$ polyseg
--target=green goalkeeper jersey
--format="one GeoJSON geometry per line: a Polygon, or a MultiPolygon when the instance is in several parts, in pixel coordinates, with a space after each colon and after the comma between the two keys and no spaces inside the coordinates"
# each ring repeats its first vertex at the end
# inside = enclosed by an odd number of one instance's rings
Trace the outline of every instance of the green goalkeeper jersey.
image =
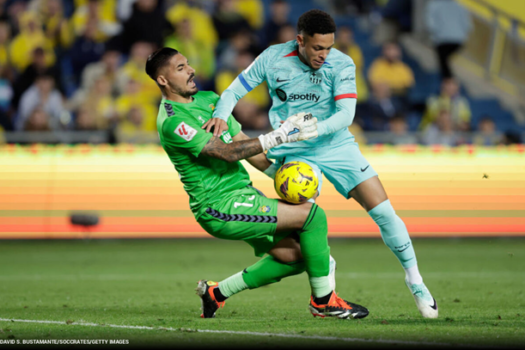
{"type": "MultiPolygon", "coordinates": [[[[206,209],[206,205],[212,203],[220,201],[222,196],[234,190],[244,188],[251,184],[249,176],[243,165],[239,162],[230,163],[216,158],[200,155],[201,151],[212,137],[213,133],[208,133],[200,127],[211,118],[219,96],[213,92],[201,91],[194,95],[192,103],[179,103],[167,100],[163,98],[161,102],[157,119],[157,127],[161,144],[177,171],[186,191],[190,198],[190,207],[195,217],[199,218],[206,209]]],[[[229,129],[221,134],[221,140],[226,143],[231,143],[233,137],[241,131],[241,126],[231,115],[227,122],[229,129]]]]}

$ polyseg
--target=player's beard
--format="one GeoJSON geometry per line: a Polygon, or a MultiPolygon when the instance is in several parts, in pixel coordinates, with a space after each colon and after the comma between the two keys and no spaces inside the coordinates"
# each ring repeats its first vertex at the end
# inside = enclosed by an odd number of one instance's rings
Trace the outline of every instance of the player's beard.
{"type": "MultiPolygon", "coordinates": [[[[168,83],[170,87],[171,91],[175,92],[178,95],[184,98],[188,98],[191,96],[195,95],[199,90],[197,86],[190,88],[188,88],[187,84],[182,87],[169,83],[168,83]]],[[[187,83],[194,77],[192,76],[188,79],[187,83]]]]}
{"type": "Polygon", "coordinates": [[[197,86],[196,86],[192,89],[188,89],[179,93],[182,97],[187,98],[194,95],[199,91],[197,86]]]}

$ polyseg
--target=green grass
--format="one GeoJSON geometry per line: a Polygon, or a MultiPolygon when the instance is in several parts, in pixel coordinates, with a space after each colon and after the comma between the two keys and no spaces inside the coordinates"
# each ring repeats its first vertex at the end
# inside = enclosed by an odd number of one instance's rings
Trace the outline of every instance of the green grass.
{"type": "MultiPolygon", "coordinates": [[[[349,342],[226,334],[216,334],[191,332],[186,329],[246,331],[318,336],[481,345],[517,345],[525,343],[525,239],[510,239],[414,240],[420,268],[426,283],[438,302],[441,317],[435,320],[422,319],[404,282],[404,273],[393,254],[378,240],[334,240],[330,242],[332,254],[338,262],[337,279],[339,295],[370,308],[370,315],[362,320],[315,319],[308,313],[309,288],[305,274],[286,279],[277,284],[242,293],[231,298],[215,319],[200,319],[200,301],[194,293],[196,282],[202,278],[220,280],[257,261],[249,246],[241,242],[211,240],[60,241],[9,241],[0,243],[0,318],[60,321],[64,324],[41,324],[0,321],[0,339],[129,339],[131,344],[174,344],[180,346],[236,345],[265,346],[318,346],[355,345],[349,342]],[[65,324],[69,321],[103,324],[153,326],[153,330],[120,329],[65,324]]],[[[376,347],[378,343],[356,343],[376,347]]]]}

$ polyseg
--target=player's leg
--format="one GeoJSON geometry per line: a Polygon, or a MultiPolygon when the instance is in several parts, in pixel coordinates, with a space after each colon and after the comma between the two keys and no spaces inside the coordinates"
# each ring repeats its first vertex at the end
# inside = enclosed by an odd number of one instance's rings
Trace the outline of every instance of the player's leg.
{"type": "MultiPolygon", "coordinates": [[[[204,317],[213,317],[217,309],[222,306],[227,298],[243,290],[257,288],[266,284],[278,282],[280,279],[307,271],[310,279],[313,297],[312,302],[319,297],[328,299],[324,315],[335,314],[339,317],[344,318],[352,317],[357,318],[364,317],[369,313],[366,309],[358,305],[347,302],[338,297],[330,287],[330,283],[327,277],[329,273],[329,249],[327,239],[327,230],[326,217],[323,210],[315,205],[308,203],[301,205],[291,205],[280,201],[277,207],[278,215],[277,225],[273,229],[265,224],[273,220],[262,220],[252,217],[249,205],[237,197],[237,204],[244,203],[235,207],[240,210],[241,214],[229,214],[213,209],[198,222],[209,232],[219,238],[233,239],[240,237],[255,248],[256,255],[260,256],[267,252],[273,254],[219,283],[203,281],[199,281],[198,293],[203,300],[204,317]],[[213,220],[221,218],[229,222],[214,231],[206,222],[211,215],[213,220]],[[291,232],[300,232],[299,252],[297,244],[290,236],[291,232]],[[247,225],[238,220],[248,220],[255,224],[247,225]],[[302,256],[302,260],[293,261],[302,256]],[[245,225],[241,229],[239,225],[245,225]],[[266,221],[258,226],[262,221],[266,221]]],[[[260,196],[249,195],[242,197],[256,201],[256,206],[273,216],[277,201],[260,196]]],[[[229,200],[221,201],[221,207],[228,206],[229,200]]],[[[317,300],[317,305],[322,305],[321,301],[317,300]]]]}
{"type": "Polygon", "coordinates": [[[362,155],[356,142],[350,141],[324,149],[318,149],[316,154],[319,158],[319,165],[328,180],[335,186],[336,190],[348,199],[352,197],[366,210],[379,227],[384,242],[396,256],[405,270],[407,284],[413,293],[426,295],[423,310],[416,297],[416,303],[424,317],[437,317],[437,309],[432,308],[435,304],[423,283],[418,270],[416,256],[407,230],[405,225],[395,212],[380,181],[376,172],[362,155]]]}
{"type": "Polygon", "coordinates": [[[362,306],[346,301],[337,295],[330,281],[330,249],[328,245],[328,229],[326,215],[323,209],[314,204],[306,203],[300,206],[279,202],[279,218],[278,231],[286,232],[290,230],[299,232],[299,241],[305,269],[308,274],[312,293],[310,305],[310,310],[314,316],[324,317],[329,316],[345,319],[350,318],[362,318],[368,316],[368,310],[362,306]]]}
{"type": "MultiPolygon", "coordinates": [[[[315,157],[305,155],[301,156],[297,155],[291,155],[284,158],[276,159],[276,165],[281,166],[285,163],[297,161],[306,163],[313,169],[318,179],[318,190],[315,196],[307,202],[314,203],[316,199],[320,194],[322,189],[323,181],[323,175],[320,167],[316,164],[315,157]]],[[[334,258],[330,254],[329,267],[329,279],[332,289],[335,290],[336,286],[336,279],[335,275],[336,269],[336,262],[334,258]]]]}
{"type": "Polygon", "coordinates": [[[197,289],[203,301],[203,317],[213,317],[217,309],[224,306],[225,301],[230,297],[247,289],[255,289],[270,284],[278,282],[282,279],[291,276],[300,274],[305,271],[305,265],[297,242],[291,237],[286,237],[277,243],[275,247],[267,253],[270,255],[264,257],[254,264],[235,274],[217,283],[212,281],[200,280],[197,289]],[[279,257],[285,259],[286,261],[279,260],[279,257]],[[204,301],[208,297],[207,303],[204,301]]]}
{"type": "MultiPolygon", "coordinates": [[[[306,266],[300,250],[300,246],[293,234],[278,242],[268,253],[269,254],[254,264],[246,268],[241,272],[241,276],[246,285],[246,289],[254,289],[280,281],[284,278],[300,274],[306,271],[306,266]]],[[[230,293],[230,296],[236,293],[230,293]]]]}
{"type": "Polygon", "coordinates": [[[422,283],[422,278],[417,268],[417,262],[414,250],[406,227],[402,220],[397,216],[378,177],[375,176],[362,182],[349,192],[349,196],[355,199],[369,214],[379,227],[384,242],[392,251],[396,256],[405,270],[408,279],[410,283],[422,283]]]}
{"type": "MultiPolygon", "coordinates": [[[[403,222],[395,213],[389,201],[386,193],[375,171],[361,153],[356,142],[347,142],[328,149],[319,149],[317,152],[319,156],[319,164],[328,180],[333,184],[337,191],[348,199],[353,197],[369,214],[379,227],[384,242],[394,253],[406,270],[416,265],[416,259],[407,230],[403,222]]],[[[412,282],[420,282],[417,278],[419,273],[408,273],[412,282]]]]}
{"type": "Polygon", "coordinates": [[[295,210],[295,220],[284,220],[280,209],[281,204],[277,200],[265,198],[263,194],[252,188],[238,191],[229,195],[204,213],[198,220],[202,227],[214,237],[226,239],[243,240],[250,244],[254,249],[256,256],[262,256],[266,253],[271,254],[252,265],[218,283],[204,280],[198,281],[197,294],[203,299],[203,318],[214,317],[215,311],[224,305],[225,300],[235,294],[247,289],[251,289],[279,281],[283,278],[304,272],[305,268],[296,234],[291,230],[283,230],[282,227],[300,227],[299,220],[306,220],[309,210],[302,210],[300,205],[295,210]],[[281,223],[277,225],[279,215],[281,223]]]}
{"type": "MultiPolygon", "coordinates": [[[[293,232],[291,235],[281,240],[272,248],[266,253],[269,255],[263,258],[253,265],[243,270],[241,275],[246,283],[247,288],[253,289],[269,284],[278,282],[284,278],[302,273],[306,271],[306,266],[303,258],[299,241],[299,235],[293,232]]],[[[329,275],[330,289],[335,291],[335,283],[333,277],[335,273],[335,262],[331,257],[329,268],[329,275]]],[[[235,294],[232,287],[227,293],[228,296],[235,294]]],[[[229,284],[228,279],[219,284],[229,284]]],[[[237,293],[245,289],[237,288],[237,293]]]]}
{"type": "Polygon", "coordinates": [[[252,289],[280,281],[283,278],[307,271],[309,275],[313,294],[319,296],[328,295],[332,290],[329,279],[325,277],[329,275],[329,249],[327,239],[327,233],[326,220],[321,209],[312,209],[315,205],[308,203],[301,205],[293,205],[279,201],[277,208],[277,224],[275,232],[271,238],[275,244],[271,248],[265,244],[271,239],[260,239],[265,234],[261,231],[261,236],[247,240],[259,253],[266,251],[269,255],[235,275],[219,283],[221,292],[225,297],[229,297],[247,288],[252,289]],[[325,226],[317,227],[318,222],[322,224],[324,218],[325,226]]]}
{"type": "Polygon", "coordinates": [[[419,272],[415,252],[405,224],[402,220],[395,212],[378,177],[376,176],[361,183],[349,192],[349,195],[355,199],[369,214],[379,226],[382,237],[385,243],[396,256],[405,270],[406,274],[405,282],[414,296],[417,306],[423,317],[434,318],[438,317],[438,311],[437,304],[425,285],[419,272]]]}

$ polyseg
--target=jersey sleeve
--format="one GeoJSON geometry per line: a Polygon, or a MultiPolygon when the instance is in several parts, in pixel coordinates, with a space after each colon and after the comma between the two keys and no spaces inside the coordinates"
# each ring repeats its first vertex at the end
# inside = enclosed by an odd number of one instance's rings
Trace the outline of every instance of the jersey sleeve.
{"type": "MultiPolygon", "coordinates": [[[[242,127],[240,123],[230,114],[227,120],[228,130],[230,134],[231,138],[237,135],[242,129],[242,127]]],[[[214,104],[217,105],[220,100],[220,96],[218,94],[214,93],[213,94],[212,98],[214,104]]]]}
{"type": "Polygon", "coordinates": [[[236,136],[242,129],[242,127],[240,123],[231,115],[230,116],[227,123],[229,128],[229,130],[228,130],[231,136],[232,137],[236,136]]]}
{"type": "Polygon", "coordinates": [[[227,121],[238,101],[239,100],[256,87],[266,80],[266,75],[268,63],[271,62],[274,49],[270,47],[261,54],[242,72],[237,77],[231,84],[222,94],[221,98],[218,102],[215,110],[213,114],[213,118],[218,118],[227,121]]]}
{"type": "Polygon", "coordinates": [[[212,137],[214,133],[208,133],[193,121],[189,120],[184,120],[184,121],[173,119],[166,119],[162,126],[162,135],[163,143],[173,147],[185,149],[189,151],[193,155],[197,157],[208,142],[212,137]]]}
{"type": "Polygon", "coordinates": [[[344,61],[340,68],[339,72],[335,75],[334,82],[334,87],[333,92],[335,101],[346,98],[357,98],[356,80],[355,67],[354,63],[350,59],[344,61]]]}
{"type": "Polygon", "coordinates": [[[271,61],[273,49],[271,47],[262,52],[238,77],[241,83],[245,89],[249,92],[256,87],[266,80],[267,65],[271,61]]]}

